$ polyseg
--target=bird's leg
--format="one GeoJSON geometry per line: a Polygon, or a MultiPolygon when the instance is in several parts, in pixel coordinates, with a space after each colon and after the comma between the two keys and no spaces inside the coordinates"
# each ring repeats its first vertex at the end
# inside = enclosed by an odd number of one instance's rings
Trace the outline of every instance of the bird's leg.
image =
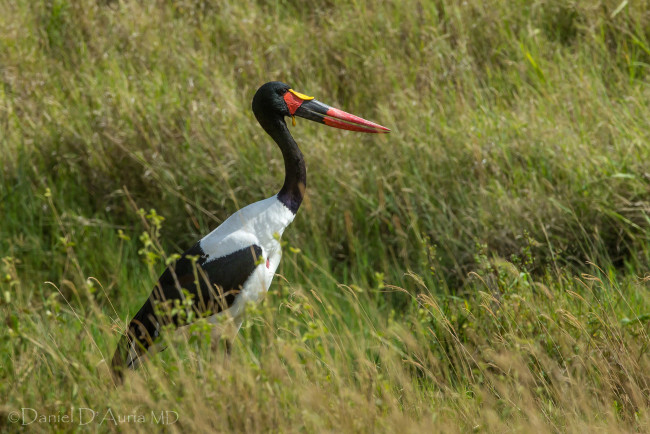
{"type": "Polygon", "coordinates": [[[212,351],[217,351],[220,342],[223,338],[225,346],[225,352],[228,357],[232,351],[233,342],[243,322],[243,318],[232,318],[232,317],[219,324],[216,324],[212,329],[212,339],[211,337],[212,351]]]}
{"type": "Polygon", "coordinates": [[[235,318],[232,325],[231,333],[228,338],[226,342],[226,353],[229,357],[231,355],[233,344],[242,325],[243,321],[243,316],[238,316],[240,317],[235,318]]]}
{"type": "Polygon", "coordinates": [[[213,330],[211,344],[211,348],[212,352],[211,357],[215,357],[221,361],[220,366],[225,368],[227,366],[230,359],[232,348],[232,341],[230,337],[223,333],[223,330],[217,331],[213,330]],[[225,347],[225,352],[219,352],[220,346],[222,340],[225,347]]]}
{"type": "Polygon", "coordinates": [[[221,325],[214,325],[211,331],[211,350],[215,353],[218,349],[219,345],[223,332],[221,325]]]}

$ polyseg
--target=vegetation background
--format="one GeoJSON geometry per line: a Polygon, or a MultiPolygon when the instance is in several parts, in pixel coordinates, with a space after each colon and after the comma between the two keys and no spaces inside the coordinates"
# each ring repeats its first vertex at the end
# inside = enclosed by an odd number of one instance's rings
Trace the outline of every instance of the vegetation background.
{"type": "Polygon", "coordinates": [[[179,419],[168,431],[330,432],[530,432],[650,432],[650,218],[650,4],[647,0],[340,1],[15,1],[0,1],[0,372],[0,430],[14,430],[13,413],[27,407],[49,417],[91,408],[99,414],[90,425],[51,420],[29,424],[35,431],[112,431],[117,418],[145,414],[148,423],[121,420],[121,431],[150,431],[152,411],[177,411],[179,419]],[[285,235],[285,257],[266,301],[250,311],[230,358],[212,350],[202,322],[190,340],[179,340],[116,388],[106,366],[126,320],[140,307],[171,254],[182,252],[241,206],[276,194],[284,177],[280,152],[254,120],[249,103],[259,84],[278,79],[323,101],[392,128],[391,135],[375,136],[338,131],[300,120],[293,131],[308,164],[308,199],[285,235]]]}

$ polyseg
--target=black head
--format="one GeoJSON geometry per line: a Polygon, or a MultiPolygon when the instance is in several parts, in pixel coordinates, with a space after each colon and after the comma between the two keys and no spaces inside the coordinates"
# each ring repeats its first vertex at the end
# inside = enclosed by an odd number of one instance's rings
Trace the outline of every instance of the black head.
{"type": "Polygon", "coordinates": [[[252,105],[253,112],[260,123],[263,124],[269,117],[274,118],[283,118],[291,115],[284,99],[284,96],[291,87],[285,83],[277,81],[273,81],[263,85],[258,89],[253,98],[252,105]]]}
{"type": "Polygon", "coordinates": [[[267,131],[279,121],[284,123],[284,116],[297,116],[336,128],[369,133],[385,133],[391,131],[387,128],[322,103],[309,96],[305,95],[294,90],[284,83],[275,81],[264,84],[257,91],[253,99],[252,106],[253,111],[258,121],[267,131]]]}

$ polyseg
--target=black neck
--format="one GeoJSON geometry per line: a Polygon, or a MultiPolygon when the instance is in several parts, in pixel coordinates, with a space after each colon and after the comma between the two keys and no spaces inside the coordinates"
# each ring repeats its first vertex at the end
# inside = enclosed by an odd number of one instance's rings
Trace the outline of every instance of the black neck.
{"type": "Polygon", "coordinates": [[[283,156],[285,167],[285,179],[284,184],[278,194],[278,198],[291,212],[295,214],[302,203],[306,186],[306,169],[303,155],[289,131],[284,118],[279,117],[274,119],[266,119],[262,120],[258,119],[264,129],[274,140],[280,148],[283,156]]]}

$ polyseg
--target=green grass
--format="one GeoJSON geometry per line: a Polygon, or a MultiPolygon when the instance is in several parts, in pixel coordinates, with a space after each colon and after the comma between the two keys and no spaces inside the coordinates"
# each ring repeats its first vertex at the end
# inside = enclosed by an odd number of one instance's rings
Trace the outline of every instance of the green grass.
{"type": "Polygon", "coordinates": [[[27,407],[54,417],[87,408],[100,412],[89,425],[58,420],[29,424],[35,431],[111,431],[111,416],[144,415],[147,423],[123,422],[121,431],[150,431],[153,412],[175,411],[179,418],[169,431],[302,432],[499,432],[644,432],[650,430],[650,146],[650,4],[646,1],[416,1],[240,2],[164,1],[76,2],[0,2],[0,316],[0,431],[18,429],[11,413],[27,407]],[[249,312],[230,359],[212,347],[201,323],[191,340],[174,337],[172,346],[115,388],[106,369],[122,327],[144,302],[168,255],[183,251],[241,206],[275,194],[283,182],[281,153],[254,120],[249,103],[258,86],[269,80],[284,80],[297,90],[393,129],[391,135],[371,136],[332,130],[300,119],[292,130],[309,166],[307,198],[294,223],[285,231],[286,253],[266,300],[249,312]]]}

